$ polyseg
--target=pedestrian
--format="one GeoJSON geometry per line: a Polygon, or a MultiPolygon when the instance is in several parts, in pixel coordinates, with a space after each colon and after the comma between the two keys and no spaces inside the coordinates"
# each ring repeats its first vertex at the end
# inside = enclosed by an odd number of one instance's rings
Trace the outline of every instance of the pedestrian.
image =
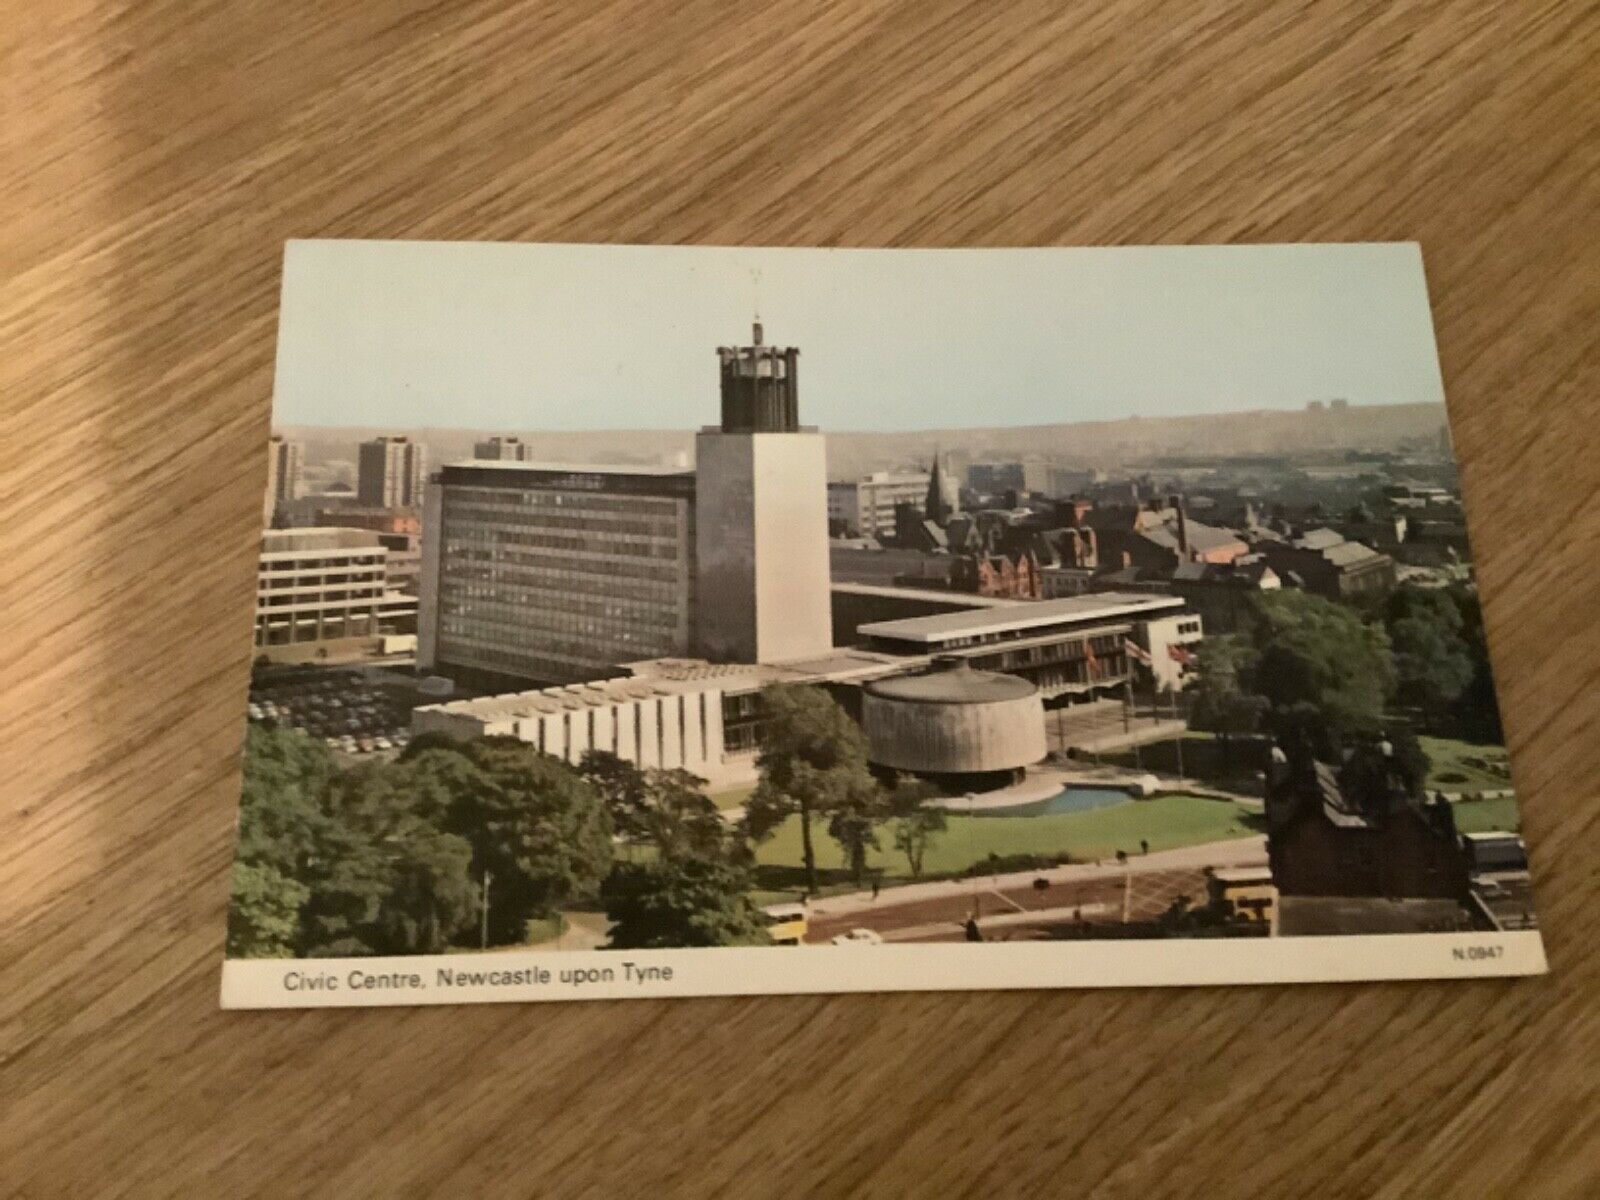
{"type": "Polygon", "coordinates": [[[967,942],[982,942],[984,939],[975,915],[969,915],[965,925],[965,934],[967,942]]]}
{"type": "Polygon", "coordinates": [[[1150,847],[1147,839],[1141,839],[1140,846],[1141,844],[1141,854],[1148,855],[1150,847]]]}
{"type": "Polygon", "coordinates": [[[881,876],[874,874],[871,888],[872,898],[875,902],[879,896],[881,885],[881,876]]]}

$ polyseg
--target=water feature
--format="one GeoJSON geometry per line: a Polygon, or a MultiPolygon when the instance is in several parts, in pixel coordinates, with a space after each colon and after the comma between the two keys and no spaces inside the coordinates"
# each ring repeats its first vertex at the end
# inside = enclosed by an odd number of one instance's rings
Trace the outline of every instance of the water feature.
{"type": "Polygon", "coordinates": [[[974,809],[970,815],[988,817],[1029,817],[1086,812],[1131,802],[1128,791],[1114,788],[1074,786],[1069,785],[1056,794],[1043,799],[1011,806],[974,809]]]}

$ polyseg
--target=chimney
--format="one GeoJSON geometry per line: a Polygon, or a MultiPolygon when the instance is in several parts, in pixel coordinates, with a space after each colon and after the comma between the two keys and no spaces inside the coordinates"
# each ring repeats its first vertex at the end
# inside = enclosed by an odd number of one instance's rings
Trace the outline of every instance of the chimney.
{"type": "Polygon", "coordinates": [[[1171,498],[1173,507],[1176,511],[1176,529],[1180,561],[1191,561],[1190,547],[1187,534],[1186,517],[1181,496],[1175,495],[1171,498]]]}

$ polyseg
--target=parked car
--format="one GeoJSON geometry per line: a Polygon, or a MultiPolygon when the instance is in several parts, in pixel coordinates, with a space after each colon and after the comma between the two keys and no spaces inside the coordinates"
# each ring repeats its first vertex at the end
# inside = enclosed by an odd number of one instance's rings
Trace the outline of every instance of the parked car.
{"type": "Polygon", "coordinates": [[[830,941],[835,945],[878,945],[883,943],[883,936],[872,930],[858,927],[847,932],[836,935],[830,941]]]}

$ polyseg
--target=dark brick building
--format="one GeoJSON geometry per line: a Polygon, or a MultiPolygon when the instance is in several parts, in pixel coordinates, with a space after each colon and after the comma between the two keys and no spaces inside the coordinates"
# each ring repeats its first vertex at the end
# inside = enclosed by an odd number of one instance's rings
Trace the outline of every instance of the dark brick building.
{"type": "Polygon", "coordinates": [[[1277,752],[1268,773],[1266,808],[1269,858],[1275,883],[1282,895],[1466,900],[1469,873],[1449,804],[1413,795],[1393,762],[1349,760],[1339,770],[1306,754],[1290,762],[1277,752]]]}

